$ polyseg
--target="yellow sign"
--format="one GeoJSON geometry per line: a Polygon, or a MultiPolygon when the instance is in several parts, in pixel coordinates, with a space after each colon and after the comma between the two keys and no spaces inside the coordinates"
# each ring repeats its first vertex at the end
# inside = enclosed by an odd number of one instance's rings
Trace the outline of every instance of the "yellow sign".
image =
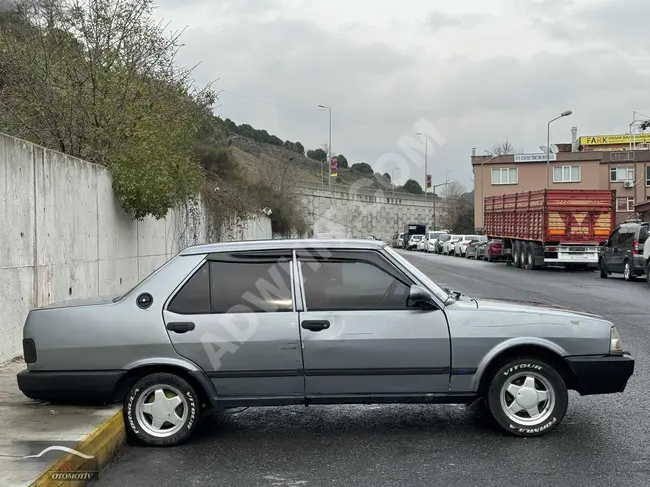
{"type": "Polygon", "coordinates": [[[650,133],[644,133],[635,135],[627,134],[592,136],[583,136],[579,137],[579,145],[606,145],[629,144],[633,142],[638,143],[650,143],[650,133]]]}

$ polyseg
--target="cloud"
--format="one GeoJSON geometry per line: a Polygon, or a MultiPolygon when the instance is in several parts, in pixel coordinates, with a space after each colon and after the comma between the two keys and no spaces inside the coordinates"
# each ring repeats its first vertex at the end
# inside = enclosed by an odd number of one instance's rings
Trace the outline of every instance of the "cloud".
{"type": "MultiPolygon", "coordinates": [[[[426,12],[430,2],[407,0],[409,17],[401,11],[398,23],[390,13],[381,18],[381,10],[391,8],[393,2],[376,0],[371,20],[347,19],[344,6],[337,7],[338,23],[309,9],[317,3],[322,10],[330,4],[300,0],[242,2],[229,0],[214,5],[207,0],[192,0],[196,7],[186,11],[174,10],[174,21],[189,26],[182,39],[185,45],[178,60],[189,66],[201,62],[194,75],[201,84],[218,78],[217,87],[228,91],[221,93],[218,114],[316,149],[328,140],[328,113],[316,107],[320,104],[332,106],[333,151],[344,154],[351,164],[363,160],[372,164],[386,153],[400,152],[397,141],[403,136],[415,137],[415,121],[427,119],[446,139],[428,159],[434,181],[443,180],[445,172],[469,186],[472,177],[469,157],[474,146],[479,154],[506,138],[519,148],[532,152],[545,142],[547,122],[564,110],[572,110],[574,115],[553,125],[552,137],[556,143],[570,140],[570,126],[577,126],[581,135],[608,133],[628,124],[633,110],[649,110],[638,102],[647,99],[648,62],[639,62],[645,53],[630,48],[643,31],[625,34],[625,23],[618,23],[632,15],[611,2],[587,0],[520,1],[515,9],[506,9],[501,2],[469,0],[457,12],[432,12],[424,23],[416,11],[426,12]]],[[[423,182],[423,170],[414,163],[411,176],[423,182]]],[[[636,13],[645,12],[641,0],[628,0],[636,5],[636,13]]]]}
{"type": "Polygon", "coordinates": [[[474,26],[486,18],[484,16],[472,14],[460,15],[453,15],[438,11],[434,11],[428,15],[425,21],[425,25],[435,31],[439,31],[444,29],[457,28],[468,28],[474,26]]]}

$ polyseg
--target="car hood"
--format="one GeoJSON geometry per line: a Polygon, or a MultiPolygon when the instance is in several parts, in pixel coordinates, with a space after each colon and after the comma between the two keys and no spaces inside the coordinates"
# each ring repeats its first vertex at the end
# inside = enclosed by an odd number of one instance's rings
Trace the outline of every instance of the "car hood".
{"type": "Polygon", "coordinates": [[[39,310],[49,309],[64,308],[74,307],[89,306],[112,304],[114,299],[119,295],[113,295],[111,296],[106,296],[76,299],[66,301],[58,302],[46,305],[36,308],[39,310]]]}
{"type": "Polygon", "coordinates": [[[583,317],[600,320],[605,320],[602,316],[594,314],[578,311],[568,307],[531,301],[512,300],[504,299],[475,299],[463,296],[460,301],[455,302],[462,307],[472,307],[487,311],[510,312],[538,314],[544,314],[557,316],[576,317],[583,317]]]}

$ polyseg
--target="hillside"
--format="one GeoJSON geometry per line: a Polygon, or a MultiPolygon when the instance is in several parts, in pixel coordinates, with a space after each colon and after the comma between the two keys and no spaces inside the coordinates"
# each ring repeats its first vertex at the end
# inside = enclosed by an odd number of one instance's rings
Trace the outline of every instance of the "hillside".
{"type": "MultiPolygon", "coordinates": [[[[258,176],[270,167],[278,168],[283,167],[291,170],[291,179],[294,184],[306,183],[319,184],[323,182],[327,186],[328,170],[327,165],[311,159],[295,150],[295,143],[285,142],[263,130],[255,131],[263,134],[265,139],[272,140],[276,143],[263,142],[233,131],[232,124],[227,121],[222,124],[222,138],[229,147],[232,155],[243,170],[248,174],[258,176]],[[293,145],[294,150],[287,148],[283,143],[293,145]]],[[[391,183],[380,178],[378,174],[371,174],[347,168],[338,167],[338,177],[331,179],[339,186],[351,186],[360,179],[372,178],[373,183],[369,186],[363,186],[369,189],[392,189],[391,183]]],[[[412,194],[401,186],[396,186],[394,191],[412,194]]],[[[251,135],[250,126],[246,125],[247,129],[245,133],[251,135]]]]}

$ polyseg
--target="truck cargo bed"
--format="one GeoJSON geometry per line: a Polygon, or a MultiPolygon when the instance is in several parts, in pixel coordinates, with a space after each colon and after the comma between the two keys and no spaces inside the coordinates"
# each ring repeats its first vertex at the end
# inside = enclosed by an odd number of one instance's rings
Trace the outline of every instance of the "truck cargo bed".
{"type": "Polygon", "coordinates": [[[615,220],[615,191],[607,190],[559,190],[554,189],[532,191],[484,198],[485,233],[491,237],[496,238],[553,243],[578,244],[596,243],[607,238],[613,227],[615,220]]]}

